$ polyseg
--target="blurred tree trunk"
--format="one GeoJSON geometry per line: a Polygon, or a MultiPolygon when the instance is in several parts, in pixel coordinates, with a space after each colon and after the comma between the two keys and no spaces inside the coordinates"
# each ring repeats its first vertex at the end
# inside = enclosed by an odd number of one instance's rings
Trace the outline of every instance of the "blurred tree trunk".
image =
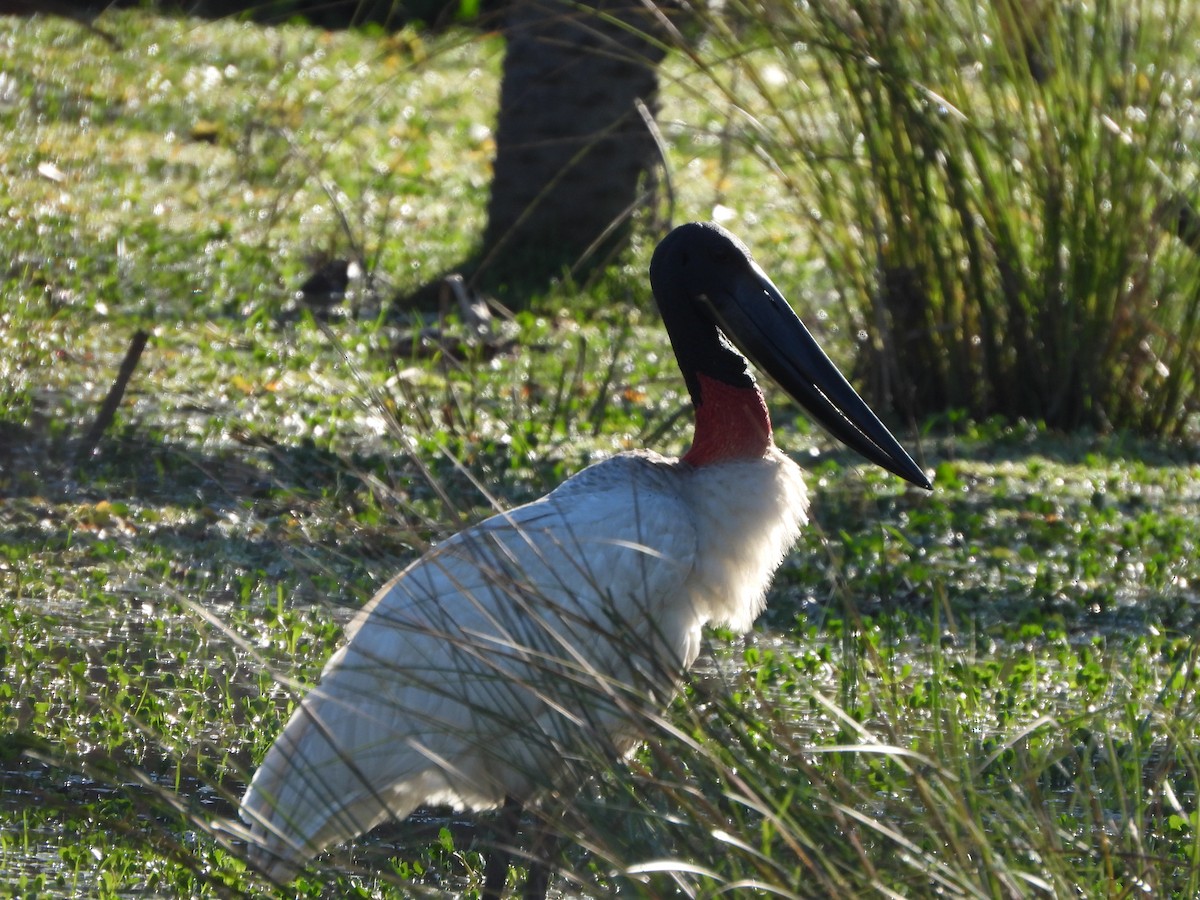
{"type": "Polygon", "coordinates": [[[485,234],[473,285],[493,289],[501,285],[520,292],[540,287],[591,252],[583,267],[603,263],[627,240],[628,222],[659,158],[655,138],[638,110],[638,100],[654,115],[657,111],[657,64],[662,58],[665,33],[655,16],[636,0],[595,0],[587,6],[560,0],[511,0],[505,12],[506,57],[504,62],[496,137],[497,151],[485,234]]]}

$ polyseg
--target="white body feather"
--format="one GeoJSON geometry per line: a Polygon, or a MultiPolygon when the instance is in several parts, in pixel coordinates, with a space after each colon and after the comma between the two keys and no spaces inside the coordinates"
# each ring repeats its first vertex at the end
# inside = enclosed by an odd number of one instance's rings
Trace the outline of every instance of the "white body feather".
{"type": "Polygon", "coordinates": [[[799,468],[773,446],[764,458],[695,467],[650,453],[627,453],[589,467],[545,497],[462,532],[429,552],[382,588],[349,627],[346,644],[328,662],[319,685],[305,697],[260,767],[243,799],[242,812],[256,836],[258,862],[277,879],[285,878],[299,861],[389,819],[402,819],[420,804],[445,804],[468,809],[495,808],[507,797],[526,799],[569,774],[574,760],[599,748],[619,756],[635,748],[637,729],[629,724],[640,706],[661,704],[699,652],[701,628],[708,622],[746,631],[761,610],[771,577],[805,523],[806,492],[799,468]]]}

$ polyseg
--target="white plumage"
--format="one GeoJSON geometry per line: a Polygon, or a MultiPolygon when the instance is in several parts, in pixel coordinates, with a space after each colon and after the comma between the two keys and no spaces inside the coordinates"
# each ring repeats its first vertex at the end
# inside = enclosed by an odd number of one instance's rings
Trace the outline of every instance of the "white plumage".
{"type": "Polygon", "coordinates": [[[461,532],[420,559],[385,586],[349,627],[346,645],[329,661],[318,686],[305,697],[258,771],[242,805],[259,841],[257,862],[278,881],[299,861],[389,819],[403,819],[419,804],[443,804],[475,810],[497,807],[508,797],[530,797],[570,771],[572,760],[595,752],[594,741],[605,740],[618,755],[636,747],[637,728],[626,719],[648,702],[658,707],[675,678],[697,658],[702,626],[710,622],[745,631],[761,610],[770,578],[804,524],[805,488],[798,466],[774,448],[764,458],[695,468],[651,453],[628,453],[591,466],[545,497],[461,532]]]}

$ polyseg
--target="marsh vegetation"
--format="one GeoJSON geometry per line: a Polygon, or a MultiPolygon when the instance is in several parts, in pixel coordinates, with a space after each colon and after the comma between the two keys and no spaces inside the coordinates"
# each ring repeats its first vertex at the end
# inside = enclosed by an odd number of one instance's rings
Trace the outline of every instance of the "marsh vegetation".
{"type": "MultiPolygon", "coordinates": [[[[1196,449],[1195,255],[1158,216],[1194,176],[1190,9],[1174,4],[1073,5],[1040,53],[1081,66],[1040,87],[1020,42],[1001,53],[1001,19],[963,3],[938,27],[898,19],[835,36],[829,5],[763,6],[749,10],[771,27],[715,27],[693,51],[666,59],[661,118],[677,219],[719,218],[747,241],[844,369],[859,369],[938,485],[931,497],[856,465],[790,407],[775,402],[777,440],[812,473],[813,518],[749,638],[712,633],[706,663],[663,717],[646,721],[647,747],[627,766],[601,772],[557,825],[569,838],[555,886],[567,895],[707,896],[750,889],[802,896],[1195,896],[1200,890],[1198,627],[1200,464],[1196,449]],[[1001,405],[987,368],[1036,392],[1070,383],[1094,399],[1058,421],[1001,405]],[[1067,368],[1035,373],[1013,330],[1022,310],[1038,310],[1065,331],[1040,354],[1067,368]],[[888,284],[927,304],[923,345],[880,328],[888,284]],[[914,358],[928,393],[897,391],[893,368],[914,358]]],[[[601,455],[642,445],[679,453],[690,438],[684,391],[651,303],[644,268],[656,235],[638,231],[626,264],[580,285],[566,281],[501,326],[513,347],[484,353],[456,320],[389,322],[387,300],[468,255],[483,226],[500,47],[493,34],[358,33],[196,21],[125,10],[103,16],[119,51],[71,21],[0,19],[0,876],[13,896],[232,896],[270,893],[220,827],[300,692],[315,679],[356,607],[417,553],[495,508],[529,500],[601,455]],[[361,260],[343,315],[318,323],[294,295],[317,259],[361,260]],[[136,330],[152,333],[116,418],[93,454],[77,453],[136,330]]],[[[478,888],[480,830],[459,816],[436,810],[318,860],[288,895],[381,897],[478,888]]],[[[846,3],[844,23],[870,21],[864,4],[846,3]]]]}

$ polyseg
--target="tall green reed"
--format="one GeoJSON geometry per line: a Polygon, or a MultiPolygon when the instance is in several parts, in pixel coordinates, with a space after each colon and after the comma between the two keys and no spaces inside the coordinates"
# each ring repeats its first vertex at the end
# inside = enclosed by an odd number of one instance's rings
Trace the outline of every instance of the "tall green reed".
{"type": "Polygon", "coordinates": [[[1160,435],[1179,435],[1197,410],[1196,362],[1200,359],[1200,265],[1186,235],[1194,214],[1187,198],[1194,175],[1191,42],[1195,36],[1192,8],[1179,1],[1063,5],[1001,0],[980,4],[949,0],[916,4],[887,0],[814,0],[802,4],[741,0],[726,20],[709,17],[711,38],[733,68],[705,67],[731,103],[750,112],[736,135],[762,157],[802,209],[847,321],[860,338],[858,375],[874,403],[919,420],[951,410],[1039,421],[1056,428],[1119,428],[1160,435]],[[783,83],[762,76],[767,65],[787,74],[783,83]]]}

